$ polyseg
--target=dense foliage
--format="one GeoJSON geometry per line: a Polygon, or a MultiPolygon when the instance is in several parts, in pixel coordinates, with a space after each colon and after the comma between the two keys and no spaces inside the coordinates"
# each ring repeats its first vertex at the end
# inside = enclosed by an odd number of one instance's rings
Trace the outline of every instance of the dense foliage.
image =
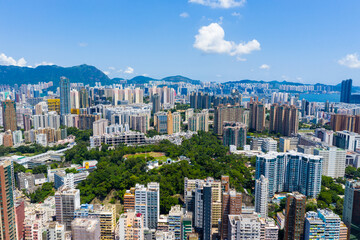
{"type": "Polygon", "coordinates": [[[73,127],[69,127],[68,129],[67,127],[67,133],[68,135],[72,135],[76,137],[75,140],[77,142],[89,142],[90,138],[91,135],[92,137],[92,131],[91,129],[87,130],[80,130],[77,128],[73,127]]]}
{"type": "Polygon", "coordinates": [[[117,198],[122,201],[125,190],[135,186],[136,183],[145,184],[152,181],[160,182],[161,208],[161,213],[167,213],[171,206],[179,202],[179,194],[183,194],[184,177],[193,178],[199,178],[203,179],[209,176],[218,179],[223,175],[230,175],[231,185],[239,191],[253,186],[252,177],[249,169],[245,167],[244,163],[249,158],[243,158],[239,156],[227,154],[227,150],[215,136],[205,132],[201,132],[188,140],[185,140],[181,146],[174,145],[168,141],[163,141],[156,145],[140,146],[136,147],[122,146],[118,146],[114,151],[103,151],[93,150],[87,151],[84,145],[79,145],[70,150],[66,154],[66,160],[78,163],[80,159],[97,159],[99,162],[95,171],[84,181],[80,183],[78,187],[81,191],[82,202],[90,202],[96,197],[103,199],[113,190],[117,191],[117,198]],[[133,154],[139,152],[165,152],[166,155],[172,158],[184,155],[190,158],[191,162],[183,161],[160,167],[160,168],[147,171],[145,158],[141,157],[123,160],[124,154],[133,154]]]}
{"type": "Polygon", "coordinates": [[[339,196],[340,195],[344,195],[344,189],[342,185],[342,181],[341,179],[335,181],[332,177],[322,176],[322,180],[321,191],[318,197],[317,206],[319,208],[328,208],[332,209],[335,213],[341,216],[342,216],[343,204],[344,199],[339,196]],[[340,181],[341,183],[340,183],[336,181],[340,181]]]}
{"type": "Polygon", "coordinates": [[[48,147],[50,146],[45,147],[41,145],[37,144],[33,143],[35,144],[27,145],[22,145],[18,147],[14,148],[15,147],[10,147],[0,146],[0,156],[4,156],[8,154],[35,154],[33,155],[44,153],[50,150],[58,150],[62,149],[66,147],[65,145],[59,145],[52,147],[48,147]]]}
{"type": "Polygon", "coordinates": [[[36,203],[43,202],[48,196],[52,196],[55,194],[54,187],[54,183],[50,182],[52,183],[45,182],[41,187],[42,188],[37,189],[34,193],[32,193],[27,197],[30,197],[31,201],[31,203],[36,203]]]}
{"type": "Polygon", "coordinates": [[[345,171],[347,177],[349,178],[356,179],[354,180],[359,179],[360,179],[360,168],[356,168],[351,166],[348,166],[345,171]]]}

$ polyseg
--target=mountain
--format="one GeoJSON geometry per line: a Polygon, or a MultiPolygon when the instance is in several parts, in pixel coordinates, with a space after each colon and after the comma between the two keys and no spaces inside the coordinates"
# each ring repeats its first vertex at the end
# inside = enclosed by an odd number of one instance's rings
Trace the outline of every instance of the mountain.
{"type": "Polygon", "coordinates": [[[26,84],[36,84],[39,82],[46,82],[53,81],[54,86],[58,86],[60,77],[64,76],[70,79],[71,82],[82,82],[85,84],[95,85],[95,82],[100,82],[104,85],[113,83],[116,81],[111,80],[108,76],[94,66],[87,65],[82,65],[70,67],[62,67],[54,65],[39,66],[35,68],[12,66],[0,66],[0,83],[5,83],[10,85],[19,84],[17,85],[26,84]]]}
{"type": "Polygon", "coordinates": [[[127,80],[128,85],[129,84],[145,84],[150,82],[151,81],[160,81],[160,80],[152,78],[145,76],[137,76],[129,80],[127,80]]]}
{"type": "Polygon", "coordinates": [[[189,78],[179,75],[175,75],[177,76],[172,76],[161,79],[162,81],[171,82],[181,82],[190,83],[196,85],[202,84],[200,80],[193,80],[189,78]]]}

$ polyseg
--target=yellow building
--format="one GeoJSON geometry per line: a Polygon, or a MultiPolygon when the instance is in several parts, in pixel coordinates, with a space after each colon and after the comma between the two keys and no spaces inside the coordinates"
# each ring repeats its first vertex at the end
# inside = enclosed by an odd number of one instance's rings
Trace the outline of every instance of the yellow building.
{"type": "Polygon", "coordinates": [[[80,109],[74,108],[71,109],[71,114],[75,114],[79,115],[80,113],[80,109]]]}
{"type": "Polygon", "coordinates": [[[106,208],[102,206],[97,206],[101,208],[101,209],[94,210],[94,212],[89,213],[89,217],[90,216],[96,217],[100,219],[101,236],[101,240],[112,240],[114,239],[114,235],[116,224],[116,207],[117,206],[113,205],[110,207],[106,208]]]}
{"type": "Polygon", "coordinates": [[[49,113],[51,111],[56,111],[59,115],[60,113],[60,99],[48,99],[47,101],[48,105],[48,109],[49,113]]]}

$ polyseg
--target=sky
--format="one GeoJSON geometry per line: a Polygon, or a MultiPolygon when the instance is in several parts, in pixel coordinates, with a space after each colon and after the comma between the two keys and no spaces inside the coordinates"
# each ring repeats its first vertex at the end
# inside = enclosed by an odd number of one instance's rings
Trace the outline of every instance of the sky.
{"type": "Polygon", "coordinates": [[[176,75],[183,75],[197,80],[221,82],[247,79],[271,81],[282,80],[305,83],[314,83],[337,84],[343,79],[352,78],[354,85],[360,85],[360,0],[338,0],[324,1],[304,0],[300,1],[276,0],[100,0],[0,0],[0,65],[36,66],[50,64],[68,67],[83,64],[93,65],[112,77],[122,77],[128,79],[138,75],[160,78],[176,75]]]}

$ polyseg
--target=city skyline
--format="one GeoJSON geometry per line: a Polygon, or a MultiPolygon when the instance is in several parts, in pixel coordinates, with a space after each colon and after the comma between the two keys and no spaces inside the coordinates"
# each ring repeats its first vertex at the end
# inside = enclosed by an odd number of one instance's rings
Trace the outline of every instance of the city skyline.
{"type": "Polygon", "coordinates": [[[174,2],[164,1],[110,1],[100,4],[96,1],[58,2],[49,3],[44,1],[29,3],[25,1],[18,3],[4,2],[0,11],[0,22],[8,22],[0,26],[0,33],[6,37],[0,39],[0,65],[35,66],[39,65],[54,64],[61,66],[71,66],[85,64],[96,66],[111,77],[122,77],[128,79],[138,75],[146,75],[156,78],[177,74],[204,81],[222,82],[249,79],[269,81],[275,80],[308,83],[338,84],[343,79],[352,78],[354,86],[360,86],[360,64],[357,45],[360,35],[353,31],[359,19],[357,14],[360,4],[355,1],[336,3],[327,3],[325,12],[322,2],[310,2],[295,3],[283,1],[277,4],[266,1],[183,0],[174,2]],[[66,18],[60,17],[62,11],[66,11],[66,18]],[[22,17],[14,18],[14,13],[22,17]]]}

